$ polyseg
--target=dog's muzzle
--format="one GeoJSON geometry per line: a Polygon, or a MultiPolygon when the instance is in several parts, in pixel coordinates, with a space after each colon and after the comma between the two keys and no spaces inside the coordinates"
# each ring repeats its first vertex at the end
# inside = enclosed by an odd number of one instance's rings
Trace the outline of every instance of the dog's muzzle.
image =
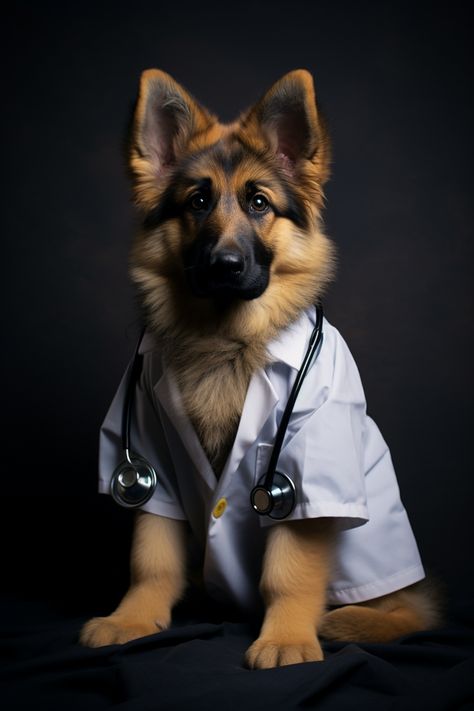
{"type": "Polygon", "coordinates": [[[241,250],[221,247],[211,249],[194,249],[187,256],[185,263],[185,269],[192,292],[199,297],[229,300],[230,299],[240,299],[249,300],[257,298],[265,291],[269,282],[269,267],[271,260],[271,256],[267,251],[262,249],[260,256],[254,247],[241,250]]]}

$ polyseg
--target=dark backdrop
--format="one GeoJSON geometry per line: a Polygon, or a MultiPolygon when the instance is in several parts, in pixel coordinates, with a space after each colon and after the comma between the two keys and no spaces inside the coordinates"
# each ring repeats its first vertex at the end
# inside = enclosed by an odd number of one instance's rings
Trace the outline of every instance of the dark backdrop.
{"type": "Polygon", "coordinates": [[[333,177],[327,188],[326,225],[339,250],[338,277],[325,302],[327,316],[342,332],[356,358],[366,390],[368,408],[390,446],[403,494],[426,566],[445,581],[449,591],[462,595],[474,587],[471,563],[473,475],[471,448],[472,290],[472,70],[470,21],[461,4],[308,2],[244,1],[227,5],[221,2],[13,4],[4,20],[2,76],[2,173],[3,221],[2,478],[3,561],[11,570],[7,585],[15,595],[39,596],[72,605],[109,608],[126,583],[130,515],[96,493],[98,429],[135,343],[137,313],[127,274],[127,255],[135,222],[122,154],[122,140],[142,68],[164,68],[225,121],[231,119],[288,70],[304,66],[313,73],[320,102],[329,122],[334,146],[333,177]]]}

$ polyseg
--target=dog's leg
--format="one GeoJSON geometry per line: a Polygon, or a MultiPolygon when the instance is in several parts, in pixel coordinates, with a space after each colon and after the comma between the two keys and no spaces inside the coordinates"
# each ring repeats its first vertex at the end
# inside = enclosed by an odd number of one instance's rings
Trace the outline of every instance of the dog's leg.
{"type": "Polygon", "coordinates": [[[438,593],[424,581],[423,582],[367,602],[344,606],[328,612],[322,617],[318,630],[322,637],[332,640],[366,642],[388,642],[404,635],[435,627],[440,622],[438,593]]]}
{"type": "Polygon", "coordinates": [[[93,618],[85,624],[80,635],[80,642],[87,646],[96,647],[125,642],[163,630],[170,625],[172,608],[184,591],[185,583],[185,522],[145,513],[139,513],[136,520],[131,557],[131,586],[116,610],[110,616],[93,618]]]}
{"type": "Polygon", "coordinates": [[[268,668],[308,661],[318,661],[323,659],[323,653],[316,634],[317,627],[325,606],[326,589],[329,577],[333,530],[330,519],[315,519],[277,524],[269,531],[260,588],[266,607],[265,618],[258,638],[246,652],[246,662],[252,668],[268,668]]]}

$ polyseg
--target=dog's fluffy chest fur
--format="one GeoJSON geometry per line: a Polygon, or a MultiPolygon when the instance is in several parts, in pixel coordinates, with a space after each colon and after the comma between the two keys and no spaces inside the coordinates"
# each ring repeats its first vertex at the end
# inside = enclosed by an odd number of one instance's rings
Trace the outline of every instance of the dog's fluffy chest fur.
{"type": "Polygon", "coordinates": [[[186,412],[193,425],[204,450],[216,475],[219,476],[234,442],[251,377],[256,369],[265,365],[267,359],[266,348],[260,344],[249,345],[244,343],[215,337],[201,340],[196,343],[183,345],[175,344],[172,355],[169,350],[169,360],[175,373],[186,412]]]}

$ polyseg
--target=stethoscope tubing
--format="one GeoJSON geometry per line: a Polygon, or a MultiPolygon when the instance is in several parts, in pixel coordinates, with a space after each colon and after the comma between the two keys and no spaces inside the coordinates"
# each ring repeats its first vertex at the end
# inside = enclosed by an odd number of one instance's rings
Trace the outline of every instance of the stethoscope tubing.
{"type": "MultiPolygon", "coordinates": [[[[140,378],[143,364],[143,356],[140,352],[140,347],[147,327],[143,327],[137,342],[128,378],[122,414],[121,431],[121,441],[125,459],[114,471],[111,482],[111,492],[116,502],[128,508],[139,507],[152,496],[157,480],[153,467],[143,458],[131,452],[131,423],[135,392],[140,378]],[[145,496],[141,496],[137,503],[133,503],[122,494],[118,485],[119,475],[123,474],[125,461],[136,474],[136,480],[146,488],[151,487],[145,496]],[[138,464],[145,468],[147,478],[141,479],[138,464]]],[[[277,473],[277,465],[284,439],[297,397],[299,393],[303,382],[313,362],[314,358],[318,356],[323,339],[323,310],[319,302],[316,306],[316,320],[302,364],[296,376],[276,434],[268,467],[263,483],[251,491],[251,498],[256,488],[265,489],[271,502],[273,500],[274,480],[277,473]]],[[[291,504],[287,507],[290,512],[295,505],[296,493],[294,483],[287,474],[278,473],[280,478],[287,480],[287,493],[291,498],[291,504]]],[[[258,513],[262,513],[255,505],[254,507],[258,513]]],[[[272,516],[271,508],[267,515],[272,516]]],[[[282,517],[289,515],[284,513],[282,517]]]]}
{"type": "Polygon", "coordinates": [[[322,326],[323,322],[323,312],[321,304],[316,304],[316,323],[311,335],[307,350],[301,366],[297,374],[278,428],[273,447],[265,479],[263,485],[268,491],[271,491],[274,477],[283,442],[294,407],[298,395],[304,380],[312,363],[314,356],[318,356],[319,349],[322,344],[323,336],[322,326]]]}
{"type": "Polygon", "coordinates": [[[129,374],[122,413],[121,438],[122,442],[122,448],[125,454],[127,460],[131,465],[131,450],[130,452],[132,410],[134,401],[135,391],[141,374],[143,362],[143,355],[139,351],[146,329],[146,327],[143,327],[139,336],[135,349],[132,363],[129,374]]]}

